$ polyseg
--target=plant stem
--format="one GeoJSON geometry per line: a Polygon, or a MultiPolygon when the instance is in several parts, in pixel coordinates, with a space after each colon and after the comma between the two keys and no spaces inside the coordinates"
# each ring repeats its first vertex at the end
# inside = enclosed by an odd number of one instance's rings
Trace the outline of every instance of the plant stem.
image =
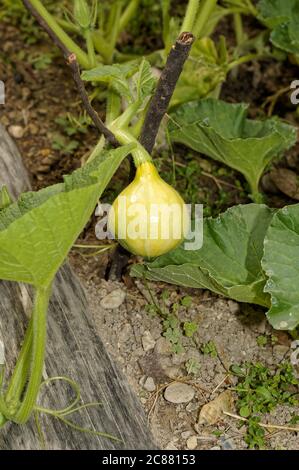
{"type": "Polygon", "coordinates": [[[247,0],[247,5],[248,9],[253,16],[256,17],[258,16],[258,11],[254,4],[253,4],[251,0],[247,0]]]}
{"type": "Polygon", "coordinates": [[[247,181],[249,185],[251,194],[250,194],[253,201],[258,204],[262,204],[264,202],[264,198],[262,193],[259,190],[259,184],[262,174],[262,172],[260,175],[256,175],[255,178],[247,176],[246,177],[247,181]]]}
{"type": "Polygon", "coordinates": [[[132,119],[137,113],[141,104],[140,100],[137,100],[131,104],[121,115],[121,116],[112,124],[119,128],[124,128],[128,127],[132,119]]]}
{"type": "Polygon", "coordinates": [[[34,407],[36,403],[42,378],[44,364],[46,340],[47,319],[47,312],[51,290],[51,284],[45,288],[39,287],[37,288],[34,306],[32,316],[32,326],[33,332],[31,356],[30,377],[28,383],[21,405],[15,415],[13,416],[12,421],[21,424],[25,423],[29,419],[34,407]]]}
{"type": "Polygon", "coordinates": [[[119,1],[116,6],[112,24],[110,29],[109,32],[108,45],[109,55],[109,59],[108,63],[112,63],[113,59],[114,52],[118,37],[119,31],[119,26],[121,11],[121,4],[119,1]]]}
{"type": "Polygon", "coordinates": [[[119,21],[118,30],[118,34],[119,34],[123,31],[124,31],[130,21],[134,16],[138,7],[139,7],[140,0],[131,0],[129,4],[124,11],[121,16],[119,21]]]}
{"type": "Polygon", "coordinates": [[[124,145],[132,143],[136,143],[136,148],[131,151],[133,157],[134,163],[136,167],[140,166],[143,163],[153,161],[150,155],[145,149],[131,133],[126,129],[122,129],[117,126],[117,124],[114,128],[112,124],[111,129],[112,131],[120,143],[124,145]]]}
{"type": "Polygon", "coordinates": [[[119,95],[112,90],[109,90],[108,92],[106,110],[106,125],[109,125],[119,117],[121,113],[121,99],[119,95]]]}
{"type": "Polygon", "coordinates": [[[33,335],[33,322],[31,317],[26,331],[24,340],[17,362],[9,384],[5,397],[5,399],[8,404],[13,401],[18,403],[28,378],[28,374],[30,366],[30,357],[33,335]]]}
{"type": "Polygon", "coordinates": [[[47,10],[39,0],[22,0],[25,6],[38,20],[41,24],[41,19],[44,24],[48,26],[48,32],[49,34],[49,29],[55,33],[55,40],[52,35],[52,38],[57,46],[56,38],[64,45],[66,49],[76,54],[78,60],[80,64],[84,68],[89,68],[89,60],[87,55],[70,37],[59,25],[56,20],[47,10]],[[36,17],[39,16],[39,18],[36,17]]]}
{"type": "Polygon", "coordinates": [[[194,24],[198,10],[200,2],[200,0],[189,0],[185,15],[181,29],[181,33],[186,32],[192,32],[194,24]]]}
{"type": "Polygon", "coordinates": [[[192,32],[196,38],[200,38],[202,33],[202,31],[206,25],[217,4],[217,0],[203,0],[200,6],[197,20],[195,24],[192,32]]]}
{"type": "Polygon", "coordinates": [[[73,74],[73,78],[76,84],[77,88],[82,100],[84,106],[88,114],[93,121],[96,127],[105,137],[109,141],[112,146],[116,147],[120,146],[115,137],[105,125],[94,108],[92,106],[86,91],[85,86],[81,78],[79,66],[76,58],[75,54],[70,54],[68,57],[68,64],[71,69],[73,74]]]}
{"type": "Polygon", "coordinates": [[[109,47],[103,36],[100,31],[94,31],[92,34],[93,38],[93,42],[96,50],[102,57],[105,63],[109,61],[109,47]]]}
{"type": "Polygon", "coordinates": [[[253,60],[257,60],[263,57],[265,57],[264,56],[260,54],[256,54],[252,53],[241,57],[240,58],[235,60],[229,64],[228,63],[227,72],[228,72],[232,70],[234,68],[242,64],[253,60]]]}
{"type": "Polygon", "coordinates": [[[64,19],[60,18],[55,18],[57,22],[64,30],[74,33],[79,34],[80,32],[80,28],[74,24],[64,19]]]}
{"type": "Polygon", "coordinates": [[[105,146],[105,137],[102,135],[97,144],[94,148],[87,160],[86,163],[88,163],[92,161],[95,158],[101,153],[105,146]]]}
{"type": "Polygon", "coordinates": [[[243,43],[244,39],[244,34],[242,17],[240,13],[236,13],[233,15],[234,21],[234,27],[236,39],[237,46],[239,46],[243,43]]]}
{"type": "Polygon", "coordinates": [[[86,44],[90,66],[90,68],[94,68],[96,66],[97,62],[95,53],[95,49],[93,39],[92,33],[90,29],[88,29],[85,34],[86,44]]]}

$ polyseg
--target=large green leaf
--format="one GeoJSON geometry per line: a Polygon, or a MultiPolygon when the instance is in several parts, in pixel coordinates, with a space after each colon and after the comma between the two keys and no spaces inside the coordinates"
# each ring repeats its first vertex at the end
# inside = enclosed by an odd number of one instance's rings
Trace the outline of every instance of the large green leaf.
{"type": "Polygon", "coordinates": [[[204,219],[203,242],[203,247],[195,251],[186,251],[182,246],[172,252],[158,258],[154,261],[145,265],[134,266],[131,273],[139,277],[145,275],[148,279],[159,280],[185,286],[199,288],[205,288],[239,301],[258,304],[264,306],[270,306],[270,296],[263,292],[266,279],[261,267],[261,260],[263,253],[263,242],[269,225],[273,215],[272,211],[266,206],[257,204],[250,204],[242,206],[236,206],[230,209],[215,219],[210,218],[204,219]]]}
{"type": "Polygon", "coordinates": [[[169,126],[170,137],[173,141],[183,143],[191,148],[227,165],[241,172],[247,180],[254,196],[258,194],[258,183],[265,169],[272,159],[296,143],[297,129],[274,118],[263,121],[256,121],[247,119],[247,104],[230,104],[219,100],[207,99],[206,100],[190,102],[178,107],[171,115],[169,126]]]}
{"type": "Polygon", "coordinates": [[[83,71],[81,76],[83,80],[87,81],[98,82],[106,85],[116,92],[116,93],[129,99],[130,101],[133,97],[130,88],[129,84],[128,79],[138,71],[139,63],[137,60],[122,64],[106,65],[101,65],[93,69],[89,70],[83,71]]]}
{"type": "Polygon", "coordinates": [[[271,29],[272,29],[271,38],[272,43],[277,47],[287,52],[295,54],[299,54],[299,2],[296,0],[262,0],[258,3],[259,19],[271,29]]]}
{"type": "Polygon", "coordinates": [[[299,323],[299,216],[299,204],[280,209],[275,215],[268,230],[265,242],[264,256],[262,261],[262,265],[268,277],[268,279],[265,289],[271,296],[272,306],[267,315],[272,326],[277,329],[290,330],[294,329],[299,323]]]}
{"type": "Polygon", "coordinates": [[[93,211],[98,199],[121,162],[133,147],[131,145],[103,153],[93,161],[64,179],[64,183],[52,186],[35,193],[31,192],[23,194],[17,202],[0,211],[0,279],[20,281],[39,286],[47,285],[59,268],[76,239],[86,224],[93,211]]]}

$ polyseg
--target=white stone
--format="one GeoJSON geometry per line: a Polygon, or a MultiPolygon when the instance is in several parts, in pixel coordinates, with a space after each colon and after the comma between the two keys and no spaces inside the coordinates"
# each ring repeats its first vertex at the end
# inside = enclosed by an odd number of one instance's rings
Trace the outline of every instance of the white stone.
{"type": "Polygon", "coordinates": [[[156,387],[154,380],[152,377],[147,377],[143,385],[144,390],[151,392],[155,391],[156,387]]]}
{"type": "Polygon", "coordinates": [[[189,431],[183,431],[181,434],[182,439],[186,439],[185,440],[189,438],[192,434],[192,431],[188,430],[189,431]]]}
{"type": "Polygon", "coordinates": [[[12,125],[8,127],[8,131],[11,136],[16,139],[20,139],[24,136],[25,130],[24,128],[18,125],[12,125]]]}
{"type": "Polygon", "coordinates": [[[150,331],[146,330],[143,335],[142,338],[142,345],[145,352],[147,352],[152,349],[154,348],[156,343],[151,334],[150,331]]]}
{"type": "Polygon", "coordinates": [[[186,445],[187,443],[187,447],[189,450],[193,450],[196,449],[197,445],[197,437],[194,435],[190,437],[187,440],[186,445]]]}
{"type": "Polygon", "coordinates": [[[165,391],[164,396],[165,398],[168,402],[177,404],[186,403],[190,402],[194,397],[195,393],[195,391],[193,387],[183,383],[177,382],[168,386],[165,391]]]}
{"type": "Polygon", "coordinates": [[[101,300],[100,305],[105,309],[115,309],[119,307],[124,302],[126,295],[124,291],[120,289],[116,289],[107,295],[101,300]]]}

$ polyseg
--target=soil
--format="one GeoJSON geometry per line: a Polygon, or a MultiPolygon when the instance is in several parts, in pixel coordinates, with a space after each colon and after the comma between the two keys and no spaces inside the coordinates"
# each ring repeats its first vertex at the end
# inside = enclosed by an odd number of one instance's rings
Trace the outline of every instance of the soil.
{"type": "MultiPolygon", "coordinates": [[[[162,448],[171,449],[241,449],[248,447],[244,440],[246,425],[240,426],[239,420],[223,415],[213,425],[199,424],[199,415],[203,405],[216,398],[225,390],[230,390],[234,401],[234,380],[228,373],[229,366],[247,361],[261,362],[274,370],[283,361],[290,359],[292,338],[285,333],[273,331],[267,322],[263,310],[257,307],[242,305],[202,290],[184,289],[157,283],[148,285],[152,294],[157,299],[166,288],[169,292],[169,306],[180,302],[184,296],[191,296],[191,306],[179,308],[178,315],[181,322],[192,321],[199,326],[193,338],[182,337],[183,352],[173,353],[169,344],[164,337],[161,317],[149,313],[147,306],[152,302],[146,286],[125,274],[121,281],[106,278],[113,251],[82,259],[84,253],[73,250],[70,256],[70,260],[86,291],[94,317],[96,327],[111,354],[120,365],[144,406],[153,433],[162,448]],[[194,396],[189,402],[177,404],[168,402],[164,396],[167,386],[174,382],[184,383],[194,390],[194,396]],[[211,341],[216,345],[216,357],[202,353],[202,346],[211,341]],[[258,346],[257,337],[264,336],[270,339],[273,334],[277,339],[274,345],[269,340],[266,346],[258,346]],[[197,364],[196,372],[188,374],[188,364],[191,359],[197,364]],[[115,305],[111,305],[111,292],[115,305]]],[[[33,51],[49,51],[48,41],[28,46],[17,28],[0,22],[0,34],[2,41],[2,53],[0,59],[0,77],[6,84],[6,105],[1,110],[0,121],[14,135],[13,125],[22,129],[17,142],[35,189],[59,182],[65,174],[80,166],[82,160],[97,141],[96,131],[90,126],[85,134],[76,134],[73,138],[80,143],[75,150],[68,153],[53,148],[53,136],[62,129],[54,120],[68,111],[80,116],[81,107],[68,70],[61,59],[55,55],[51,64],[42,70],[36,70],[28,58],[33,51]]],[[[260,117],[262,104],[279,90],[289,85],[296,77],[296,69],[289,64],[272,61],[261,62],[240,66],[237,77],[230,77],[223,86],[222,98],[231,102],[249,102],[251,117],[260,117]]],[[[298,433],[282,431],[266,432],[267,449],[299,449],[298,433]]],[[[222,177],[221,191],[229,193],[227,199],[216,211],[222,210],[233,204],[250,201],[242,189],[228,187],[240,176],[232,172],[222,177]]],[[[211,177],[219,167],[203,157],[200,162],[211,176],[199,176],[197,185],[212,194],[212,203],[219,197],[219,182],[211,177]]],[[[276,409],[271,415],[262,417],[264,422],[286,426],[293,414],[298,415],[299,410],[284,406],[276,409]]],[[[269,204],[277,207],[296,202],[278,190],[270,181],[265,189],[269,204]]],[[[294,122],[293,110],[285,93],[279,97],[274,109],[280,116],[294,122]]],[[[299,172],[298,146],[296,146],[276,166],[299,172]]],[[[110,188],[111,197],[127,178],[127,170],[124,166],[114,179],[110,188]]],[[[94,243],[95,216],[79,240],[83,243],[94,243]]],[[[175,151],[179,162],[182,154],[179,146],[175,151]]],[[[232,407],[232,414],[237,414],[235,403],[232,407]]],[[[129,260],[125,256],[124,265],[129,260]]]]}

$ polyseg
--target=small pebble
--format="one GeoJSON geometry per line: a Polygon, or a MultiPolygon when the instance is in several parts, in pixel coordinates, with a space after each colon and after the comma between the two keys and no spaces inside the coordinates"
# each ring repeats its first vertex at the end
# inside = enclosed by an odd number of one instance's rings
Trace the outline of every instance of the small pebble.
{"type": "Polygon", "coordinates": [[[118,338],[120,342],[125,342],[129,340],[132,334],[132,326],[128,323],[126,323],[122,328],[119,334],[119,338],[118,338]]]}
{"type": "Polygon", "coordinates": [[[194,388],[192,386],[182,383],[177,382],[170,385],[166,388],[164,395],[165,398],[168,402],[177,404],[184,403],[188,403],[194,398],[195,392],[194,388]]]}
{"type": "Polygon", "coordinates": [[[115,309],[119,307],[124,302],[126,295],[124,291],[120,289],[116,289],[110,293],[101,300],[100,305],[105,309],[115,309]]]}
{"type": "Polygon", "coordinates": [[[189,431],[183,431],[181,434],[182,439],[186,440],[187,439],[192,435],[192,431],[188,430],[189,431]]]}
{"type": "Polygon", "coordinates": [[[171,450],[169,451],[174,450],[178,450],[178,449],[174,444],[173,442],[169,442],[166,446],[164,450],[171,450]]]}
{"type": "Polygon", "coordinates": [[[24,128],[18,125],[12,125],[8,127],[8,131],[11,136],[16,139],[20,139],[24,136],[25,130],[24,128]]]}
{"type": "Polygon", "coordinates": [[[159,355],[170,355],[172,352],[172,348],[171,344],[168,340],[163,337],[160,337],[157,341],[155,347],[155,352],[159,355]]]}
{"type": "Polygon", "coordinates": [[[151,334],[150,331],[146,330],[143,335],[142,338],[142,345],[145,352],[147,352],[152,349],[154,348],[156,343],[151,334]]]}
{"type": "Polygon", "coordinates": [[[155,391],[156,387],[154,380],[152,377],[147,377],[143,385],[144,390],[151,392],[155,391]]]}
{"type": "Polygon", "coordinates": [[[287,355],[290,350],[289,346],[281,345],[275,345],[273,348],[273,353],[277,358],[281,359],[285,356],[287,355]]]}
{"type": "Polygon", "coordinates": [[[220,439],[221,447],[224,450],[235,450],[236,448],[234,443],[232,439],[226,438],[225,437],[221,437],[220,439]]]}
{"type": "Polygon", "coordinates": [[[187,447],[189,450],[193,450],[196,449],[197,445],[197,437],[194,435],[190,437],[187,440],[186,445],[187,443],[187,447]]]}
{"type": "Polygon", "coordinates": [[[240,307],[238,303],[232,300],[229,300],[228,303],[229,308],[231,313],[233,314],[237,314],[240,310],[240,307]]]}
{"type": "Polygon", "coordinates": [[[189,403],[186,407],[186,411],[190,413],[191,412],[197,411],[199,406],[198,403],[189,403]]]}

